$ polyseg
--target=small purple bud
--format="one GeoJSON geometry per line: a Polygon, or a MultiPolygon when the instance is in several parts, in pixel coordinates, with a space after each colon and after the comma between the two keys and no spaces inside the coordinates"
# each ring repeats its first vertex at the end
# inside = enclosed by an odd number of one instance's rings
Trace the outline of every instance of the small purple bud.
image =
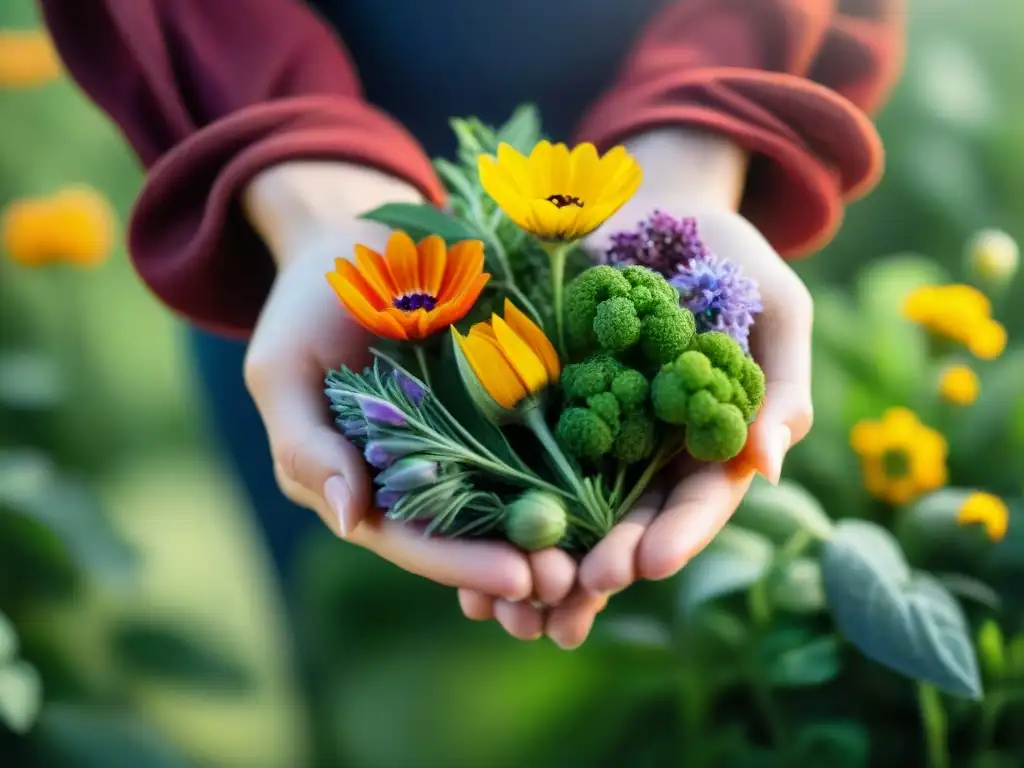
{"type": "Polygon", "coordinates": [[[364,450],[364,457],[369,464],[380,469],[385,469],[389,467],[398,459],[424,449],[423,441],[413,438],[384,438],[370,440],[364,450]]]}
{"type": "Polygon", "coordinates": [[[392,375],[393,379],[399,386],[404,395],[408,398],[413,405],[418,406],[422,401],[426,393],[426,391],[420,383],[399,370],[393,370],[392,375]]]}
{"type": "Polygon", "coordinates": [[[389,509],[393,507],[403,498],[405,494],[401,492],[384,489],[381,489],[376,492],[374,499],[375,506],[380,509],[389,509]]]}
{"type": "Polygon", "coordinates": [[[360,407],[365,418],[369,421],[388,425],[401,427],[407,425],[407,417],[398,407],[387,401],[373,396],[360,394],[354,397],[360,407]]]}
{"type": "Polygon", "coordinates": [[[438,466],[437,462],[416,458],[404,458],[395,462],[387,469],[377,475],[375,482],[388,490],[406,492],[436,483],[438,477],[438,466]]]}
{"type": "Polygon", "coordinates": [[[361,437],[366,436],[368,426],[365,420],[358,418],[354,418],[343,421],[340,426],[343,433],[348,437],[361,437]]]}

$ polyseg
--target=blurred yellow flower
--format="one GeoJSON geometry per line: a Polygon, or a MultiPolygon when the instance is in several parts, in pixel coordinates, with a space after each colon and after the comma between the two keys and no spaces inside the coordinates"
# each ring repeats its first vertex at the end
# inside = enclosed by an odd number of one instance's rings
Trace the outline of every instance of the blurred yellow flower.
{"type": "Polygon", "coordinates": [[[961,525],[981,524],[985,527],[986,533],[992,541],[1000,541],[1004,538],[1007,531],[1009,520],[1009,509],[1002,499],[992,494],[981,492],[973,492],[964,502],[958,511],[957,523],[961,525]]]}
{"type": "Polygon", "coordinates": [[[987,319],[979,322],[968,330],[966,345],[971,353],[982,360],[993,360],[999,357],[1005,349],[1007,344],[1007,332],[1005,327],[997,321],[991,319],[987,319]]]}
{"type": "Polygon", "coordinates": [[[583,143],[570,150],[566,145],[540,141],[526,158],[509,144],[499,144],[496,158],[482,154],[477,162],[481,185],[513,222],[524,230],[543,240],[568,242],[578,240],[596,229],[632,197],[639,187],[642,177],[641,167],[621,145],[600,156],[593,144],[583,143]]]}
{"type": "Polygon", "coordinates": [[[907,504],[922,494],[939,488],[947,482],[947,443],[941,434],[921,423],[916,414],[905,408],[890,408],[880,420],[862,420],[855,425],[850,436],[850,444],[861,460],[865,488],[875,497],[894,505],[907,504]]]}
{"type": "Polygon", "coordinates": [[[65,263],[80,267],[99,266],[109,257],[115,245],[117,228],[116,216],[109,202],[98,191],[85,187],[69,187],[49,197],[23,198],[10,204],[0,218],[0,244],[15,262],[27,267],[38,267],[58,263],[65,263]]]}
{"type": "Polygon", "coordinates": [[[1019,267],[1019,245],[1007,232],[995,229],[987,229],[979,232],[970,240],[967,253],[967,266],[971,273],[978,279],[994,283],[1006,283],[1013,279],[1019,267]]]}
{"type": "Polygon", "coordinates": [[[49,37],[40,30],[0,30],[0,88],[29,88],[38,86],[59,78],[61,74],[61,65],[49,37]]]}
{"type": "Polygon", "coordinates": [[[967,406],[972,404],[976,401],[980,391],[980,384],[976,374],[968,365],[954,365],[945,369],[940,377],[939,387],[940,393],[944,400],[957,405],[967,406]]]}
{"type": "Polygon", "coordinates": [[[952,284],[942,286],[928,285],[919,287],[908,294],[904,302],[903,311],[904,316],[938,336],[944,337],[964,345],[978,358],[992,360],[999,356],[1006,347],[1006,329],[991,316],[992,306],[987,296],[974,286],[963,284],[952,284]]]}

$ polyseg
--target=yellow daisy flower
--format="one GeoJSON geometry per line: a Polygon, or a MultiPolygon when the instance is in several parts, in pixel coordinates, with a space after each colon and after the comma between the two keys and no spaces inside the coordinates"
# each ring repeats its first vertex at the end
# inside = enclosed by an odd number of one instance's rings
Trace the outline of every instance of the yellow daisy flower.
{"type": "Polygon", "coordinates": [[[999,357],[1005,349],[1007,344],[1007,332],[1005,327],[997,321],[990,319],[984,319],[967,330],[966,346],[971,353],[982,360],[993,360],[999,357]]]}
{"type": "Polygon", "coordinates": [[[850,444],[861,460],[865,488],[874,496],[893,505],[905,505],[926,492],[937,489],[946,483],[948,445],[941,434],[921,423],[916,414],[905,408],[893,408],[886,411],[881,420],[862,420],[855,425],[850,436],[850,444]]]}
{"type": "Polygon", "coordinates": [[[621,146],[612,149],[600,158],[594,144],[583,143],[570,150],[565,144],[542,141],[535,146],[527,159],[509,144],[498,145],[497,158],[481,154],[478,164],[481,185],[511,220],[524,230],[545,241],[568,242],[578,240],[595,230],[633,196],[641,183],[642,171],[635,159],[621,146]]]}
{"type": "Polygon", "coordinates": [[[61,73],[60,63],[49,37],[39,30],[0,30],[0,88],[28,88],[37,87],[59,78],[61,73]]]}
{"type": "Polygon", "coordinates": [[[955,365],[949,367],[942,373],[939,384],[939,390],[942,398],[948,402],[962,406],[969,406],[976,401],[980,391],[980,384],[976,374],[968,365],[955,365]]]}
{"type": "Polygon", "coordinates": [[[1000,541],[1004,538],[1007,531],[1009,519],[1009,509],[1002,499],[992,494],[981,492],[973,492],[964,502],[958,511],[957,523],[961,525],[980,524],[984,526],[987,535],[993,541],[1000,541]]]}
{"type": "Polygon", "coordinates": [[[115,247],[117,236],[117,217],[108,200],[96,190],[86,187],[68,187],[51,196],[35,198],[22,198],[11,203],[0,217],[0,244],[13,260],[22,266],[37,267],[60,263],[81,267],[93,267],[104,263],[115,247]]]}

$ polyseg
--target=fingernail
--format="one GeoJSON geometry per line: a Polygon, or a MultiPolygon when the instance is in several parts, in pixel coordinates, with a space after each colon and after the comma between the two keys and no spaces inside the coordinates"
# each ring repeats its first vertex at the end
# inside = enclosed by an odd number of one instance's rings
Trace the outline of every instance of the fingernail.
{"type": "Polygon", "coordinates": [[[324,496],[335,515],[338,522],[340,536],[345,539],[358,521],[352,519],[351,491],[345,479],[338,474],[329,478],[324,485],[324,496]]]}
{"type": "Polygon", "coordinates": [[[780,482],[785,457],[791,445],[792,435],[790,428],[785,425],[780,425],[774,433],[768,446],[766,477],[774,486],[780,482]]]}

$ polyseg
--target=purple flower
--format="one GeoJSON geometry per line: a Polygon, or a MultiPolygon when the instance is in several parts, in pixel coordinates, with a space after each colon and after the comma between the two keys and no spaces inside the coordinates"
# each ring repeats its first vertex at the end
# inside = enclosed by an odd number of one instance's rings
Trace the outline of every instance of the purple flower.
{"type": "Polygon", "coordinates": [[[366,437],[368,429],[367,422],[361,418],[352,418],[342,421],[339,425],[344,435],[349,438],[360,437],[366,437]]]}
{"type": "Polygon", "coordinates": [[[427,392],[422,385],[417,381],[399,370],[392,371],[392,378],[399,386],[402,392],[414,406],[419,406],[427,392]]]}
{"type": "Polygon", "coordinates": [[[380,509],[389,509],[393,507],[403,498],[405,494],[401,492],[384,489],[381,489],[376,492],[374,499],[375,506],[380,509]]]}
{"type": "Polygon", "coordinates": [[[404,412],[388,401],[373,396],[359,394],[354,398],[359,406],[367,422],[376,422],[382,424],[401,427],[407,425],[407,418],[404,412]]]}
{"type": "Polygon", "coordinates": [[[380,439],[373,439],[365,445],[364,456],[369,464],[379,469],[385,469],[389,467],[397,460],[418,451],[422,451],[424,447],[423,441],[413,438],[394,437],[392,438],[384,437],[380,439]]]}
{"type": "Polygon", "coordinates": [[[404,458],[395,462],[375,478],[375,482],[388,490],[405,492],[433,484],[438,480],[438,466],[436,462],[418,458],[404,458]]]}
{"type": "Polygon", "coordinates": [[[745,352],[749,353],[749,334],[755,315],[763,310],[758,288],[755,282],[741,273],[737,265],[708,254],[705,258],[693,260],[688,266],[680,266],[670,281],[680,292],[681,304],[694,314],[699,332],[720,331],[729,335],[739,343],[745,352]]]}
{"type": "Polygon", "coordinates": [[[680,266],[685,266],[695,261],[707,259],[710,254],[699,236],[697,220],[693,218],[677,219],[666,213],[656,210],[646,220],[639,222],[636,229],[611,235],[612,244],[605,255],[605,262],[618,266],[638,265],[650,268],[666,277],[674,275],[680,266]]]}

